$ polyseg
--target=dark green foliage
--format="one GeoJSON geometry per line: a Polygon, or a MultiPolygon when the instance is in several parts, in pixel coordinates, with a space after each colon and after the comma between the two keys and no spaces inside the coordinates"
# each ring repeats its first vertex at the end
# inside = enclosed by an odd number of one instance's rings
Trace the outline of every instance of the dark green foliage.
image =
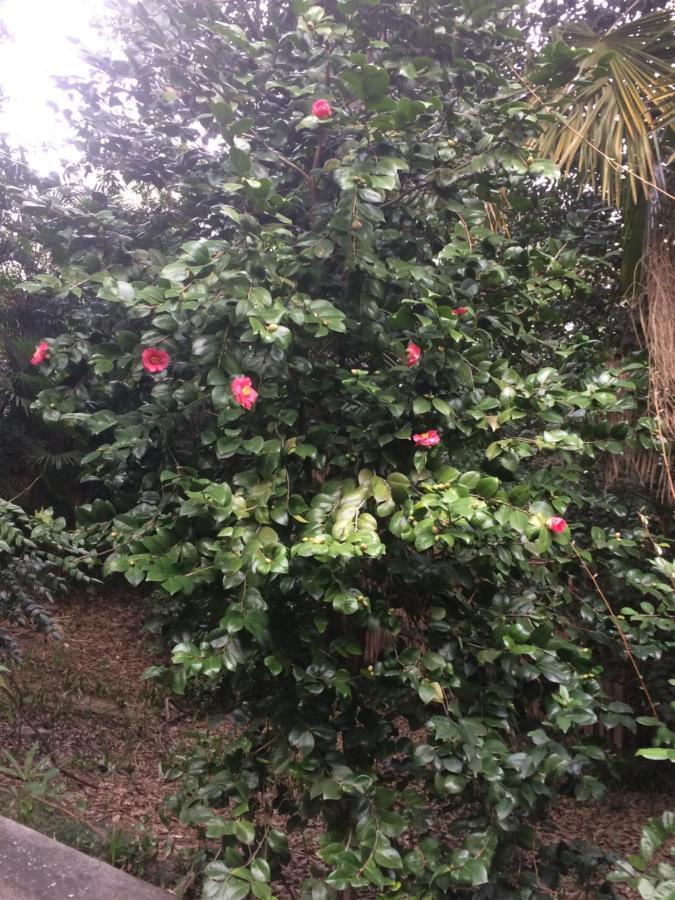
{"type": "MultiPolygon", "coordinates": [[[[30,408],[38,395],[48,384],[47,379],[28,363],[36,344],[36,338],[13,336],[7,320],[12,320],[18,310],[14,309],[0,318],[0,461],[0,495],[7,497],[21,495],[24,506],[32,509],[46,503],[52,503],[65,513],[71,512],[73,503],[83,493],[78,484],[78,463],[87,445],[87,436],[45,421],[30,408]]],[[[52,320],[52,329],[61,328],[63,321],[52,320]]],[[[30,302],[23,298],[15,305],[20,308],[30,302]]],[[[36,335],[35,324],[23,333],[36,335]]],[[[11,323],[21,328],[21,321],[11,323]]],[[[45,330],[36,334],[50,333],[45,330]]]]}
{"type": "MultiPolygon", "coordinates": [[[[56,596],[65,593],[70,583],[90,581],[83,565],[91,562],[69,534],[63,519],[54,519],[50,509],[29,517],[18,505],[0,499],[0,626],[10,624],[33,627],[50,639],[60,639],[62,633],[53,618],[51,607],[56,596]]],[[[20,647],[15,637],[4,628],[0,627],[0,657],[3,661],[18,662],[20,658],[20,647]]]]}
{"type": "MultiPolygon", "coordinates": [[[[0,134],[0,496],[9,497],[21,494],[29,509],[52,503],[64,512],[69,510],[78,490],[76,465],[81,455],[83,439],[54,425],[46,424],[30,410],[38,392],[47,386],[46,379],[29,362],[38,340],[62,332],[71,304],[68,300],[38,293],[28,296],[20,290],[20,284],[40,270],[45,278],[51,264],[50,257],[41,243],[39,220],[30,209],[34,193],[47,191],[48,182],[37,178],[22,160],[13,159],[0,134]]],[[[54,196],[41,193],[42,199],[55,209],[54,196]]]]}
{"type": "Polygon", "coordinates": [[[92,210],[65,212],[76,226],[65,243],[46,203],[42,208],[45,239],[65,264],[28,288],[74,299],[69,330],[53,340],[40,372],[52,380],[37,401],[47,423],[88,431],[96,445],[82,463],[100,498],[78,510],[79,524],[106,552],[106,572],[159,587],[180,610],[183,637],[174,648],[173,687],[181,693],[190,681],[211,683],[237,726],[237,737],[206,759],[193,761],[175,806],[183,820],[223,846],[205,879],[204,898],[268,897],[290,851],[270,815],[282,815],[289,831],[317,827],[316,866],[302,896],[324,897],[350,887],[406,897],[543,897],[548,895],[524,850],[540,853],[534,825],[560,789],[598,797],[605,753],[585,726],[636,727],[635,715],[654,713],[638,687],[631,705],[607,697],[604,679],[629,667],[619,625],[644,671],[672,650],[673,570],[671,549],[639,498],[607,496],[599,486],[603,460],[630,447],[658,447],[651,419],[630,417],[645,393],[645,361],[635,352],[617,366],[616,223],[611,214],[574,200],[573,185],[558,186],[555,165],[528,155],[541,124],[503,64],[520,54],[523,39],[500,4],[342,0],[320,6],[298,0],[242,29],[227,22],[220,3],[122,5],[127,61],[101,61],[96,80],[83,86],[82,138],[91,161],[135,189],[140,205],[124,211],[117,182],[92,210]],[[234,403],[231,381],[249,375],[260,397],[250,411],[234,403]],[[169,369],[153,376],[142,369],[142,350],[151,346],[170,353],[169,369]],[[330,99],[335,115],[323,123],[309,114],[317,97],[330,99]],[[438,447],[416,449],[411,436],[433,429],[441,433],[438,447]],[[420,363],[408,369],[404,349],[411,339],[423,350],[420,363]],[[556,535],[549,520],[564,514],[571,526],[556,535]],[[135,108],[111,104],[109,90],[135,108]]]}

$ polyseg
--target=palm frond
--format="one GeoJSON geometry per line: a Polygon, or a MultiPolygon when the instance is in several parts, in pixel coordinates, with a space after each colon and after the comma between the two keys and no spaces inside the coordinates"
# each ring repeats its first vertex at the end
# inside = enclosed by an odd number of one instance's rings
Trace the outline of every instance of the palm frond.
{"type": "Polygon", "coordinates": [[[539,143],[540,154],[557,161],[563,171],[577,170],[582,183],[598,189],[604,201],[620,207],[626,199],[626,187],[634,203],[641,192],[648,196],[652,185],[658,182],[660,167],[656,133],[673,126],[675,119],[675,44],[672,13],[663,9],[597,35],[587,24],[567,23],[560,31],[561,38],[577,52],[576,75],[556,90],[551,105],[557,113],[544,132],[539,143]]]}
{"type": "Polygon", "coordinates": [[[59,471],[65,467],[77,466],[83,454],[76,450],[68,450],[60,452],[51,450],[50,448],[40,446],[36,441],[28,449],[26,455],[26,460],[32,469],[54,470],[59,471]]]}

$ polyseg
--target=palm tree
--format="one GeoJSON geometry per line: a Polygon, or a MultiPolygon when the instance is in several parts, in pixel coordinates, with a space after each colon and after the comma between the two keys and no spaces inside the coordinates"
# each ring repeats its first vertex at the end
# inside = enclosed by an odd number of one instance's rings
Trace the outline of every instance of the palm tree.
{"type": "MultiPolygon", "coordinates": [[[[607,203],[622,211],[624,226],[624,289],[633,295],[650,360],[650,402],[662,435],[675,440],[675,181],[669,168],[675,156],[675,33],[672,3],[625,22],[645,4],[632,3],[617,24],[598,32],[587,23],[565,22],[543,53],[539,64],[528,78],[520,78],[533,102],[550,117],[537,146],[541,156],[556,160],[564,174],[574,173],[581,190],[592,189],[607,203]]],[[[665,451],[656,458],[663,482],[673,494],[663,463],[665,451]]]]}
{"type": "Polygon", "coordinates": [[[675,37],[672,10],[660,10],[598,34],[586,23],[567,23],[560,28],[557,35],[568,46],[563,50],[554,43],[543,74],[553,74],[552,67],[556,53],[561,63],[573,54],[574,74],[555,90],[548,105],[553,119],[542,135],[539,147],[542,154],[557,161],[565,173],[574,169],[581,181],[599,191],[603,200],[619,208],[628,202],[636,204],[641,194],[649,198],[662,184],[663,173],[662,150],[672,144],[672,132],[675,121],[675,37]]]}

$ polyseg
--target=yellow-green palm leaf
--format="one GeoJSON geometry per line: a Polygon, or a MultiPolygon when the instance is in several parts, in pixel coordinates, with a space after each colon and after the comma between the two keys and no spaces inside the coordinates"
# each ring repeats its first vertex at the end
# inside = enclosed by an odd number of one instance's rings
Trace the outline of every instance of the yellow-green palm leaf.
{"type": "Polygon", "coordinates": [[[542,137],[539,146],[541,154],[556,160],[563,171],[577,170],[583,182],[599,189],[604,200],[620,207],[628,187],[634,202],[641,190],[649,195],[650,185],[659,182],[657,132],[672,129],[675,124],[675,46],[672,12],[658,11],[599,35],[585,24],[570,24],[561,29],[561,35],[572,48],[588,52],[577,61],[577,74],[559,89],[549,106],[557,111],[542,137]]]}

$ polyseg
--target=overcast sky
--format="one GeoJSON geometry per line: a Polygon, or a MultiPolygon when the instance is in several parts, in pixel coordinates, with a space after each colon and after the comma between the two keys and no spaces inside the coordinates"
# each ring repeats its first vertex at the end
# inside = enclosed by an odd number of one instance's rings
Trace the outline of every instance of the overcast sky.
{"type": "Polygon", "coordinates": [[[59,167],[59,161],[63,156],[73,157],[68,151],[68,127],[50,103],[61,103],[61,95],[53,82],[54,76],[83,74],[87,69],[80,59],[80,47],[92,50],[102,47],[102,39],[91,25],[105,11],[105,0],[0,0],[0,20],[11,37],[0,45],[0,92],[6,96],[6,102],[0,112],[0,132],[6,133],[13,144],[27,149],[31,164],[44,174],[59,167]]]}

